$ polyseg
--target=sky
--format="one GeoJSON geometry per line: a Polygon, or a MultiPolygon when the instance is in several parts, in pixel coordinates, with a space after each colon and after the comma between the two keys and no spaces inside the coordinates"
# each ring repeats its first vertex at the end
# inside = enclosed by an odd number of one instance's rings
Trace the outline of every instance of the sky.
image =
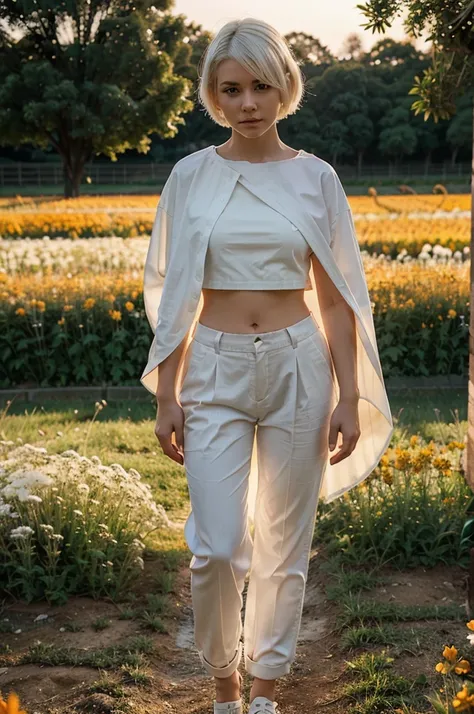
{"type": "MultiPolygon", "coordinates": [[[[357,32],[362,38],[364,50],[368,50],[382,36],[363,29],[360,25],[367,20],[355,5],[362,4],[362,0],[295,0],[291,0],[281,3],[276,0],[215,0],[174,0],[173,14],[181,14],[203,25],[205,29],[215,34],[227,21],[249,16],[269,22],[282,34],[303,31],[316,37],[336,54],[340,52],[344,40],[350,32],[357,32]]],[[[405,38],[401,21],[396,21],[385,35],[398,40],[405,38]]],[[[422,47],[424,43],[416,42],[417,46],[422,47]]]]}

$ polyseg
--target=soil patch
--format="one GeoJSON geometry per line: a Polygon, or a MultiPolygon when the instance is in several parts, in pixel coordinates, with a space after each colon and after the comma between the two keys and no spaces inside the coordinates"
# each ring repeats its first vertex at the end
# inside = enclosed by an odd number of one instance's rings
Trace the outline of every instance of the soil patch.
{"type": "MultiPolygon", "coordinates": [[[[121,611],[128,607],[144,607],[146,594],[153,592],[152,579],[161,565],[158,558],[146,561],[142,581],[136,586],[136,602],[115,604],[86,598],[73,598],[64,606],[31,605],[7,603],[1,619],[7,618],[19,633],[1,634],[1,644],[11,649],[0,655],[0,691],[5,695],[12,689],[19,694],[22,705],[29,714],[61,714],[74,711],[117,712],[121,701],[105,692],[92,693],[88,688],[104,674],[93,667],[34,664],[15,664],[15,660],[36,642],[85,651],[120,645],[143,634],[152,641],[154,649],[145,668],[151,678],[148,684],[139,686],[124,682],[124,676],[118,667],[111,675],[124,686],[128,709],[122,710],[142,714],[211,714],[215,691],[213,680],[203,669],[193,643],[193,622],[188,559],[179,567],[174,592],[170,594],[171,610],[163,619],[167,633],[145,630],[138,620],[119,620],[121,611]],[[106,629],[95,631],[92,625],[98,618],[107,618],[112,622],[106,629]],[[81,631],[71,632],[64,629],[71,623],[81,631]],[[35,621],[38,616],[47,614],[47,619],[35,621]]],[[[340,697],[341,684],[352,680],[353,675],[347,670],[346,660],[354,659],[362,650],[342,651],[335,624],[340,607],[326,598],[325,589],[331,579],[321,568],[324,556],[320,548],[312,548],[298,647],[291,673],[279,680],[275,697],[283,714],[319,713],[348,714],[348,700],[340,697]]],[[[466,572],[456,567],[440,566],[431,570],[391,571],[387,568],[380,571],[390,581],[361,595],[366,599],[412,605],[457,603],[461,606],[466,600],[466,572]]],[[[433,645],[424,655],[405,653],[395,661],[397,672],[413,679],[423,672],[432,679],[443,644],[467,642],[464,613],[460,606],[460,622],[404,623],[396,627],[433,627],[433,645]]],[[[243,676],[243,697],[246,711],[252,679],[245,671],[243,659],[239,669],[243,676]]],[[[246,585],[244,596],[243,619],[245,610],[246,585]]]]}

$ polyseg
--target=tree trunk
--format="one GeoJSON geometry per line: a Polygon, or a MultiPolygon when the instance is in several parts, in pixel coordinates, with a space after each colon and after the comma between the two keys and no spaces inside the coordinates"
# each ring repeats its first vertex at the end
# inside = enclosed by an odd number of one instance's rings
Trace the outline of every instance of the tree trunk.
{"type": "Polygon", "coordinates": [[[459,147],[454,147],[452,151],[451,158],[451,166],[455,166],[459,149],[459,147]]]}
{"type": "MultiPolygon", "coordinates": [[[[474,134],[473,134],[472,157],[471,182],[471,196],[472,200],[471,211],[470,270],[470,297],[469,308],[470,312],[469,327],[469,376],[468,399],[468,424],[467,447],[467,461],[466,480],[470,487],[474,490],[474,311],[473,307],[474,301],[474,212],[474,134]]],[[[473,129],[474,127],[474,101],[473,103],[473,129]]]]}
{"type": "Polygon", "coordinates": [[[85,164],[91,155],[87,155],[79,149],[75,151],[75,147],[71,147],[67,154],[62,154],[63,166],[64,188],[64,198],[66,199],[79,197],[80,193],[80,186],[85,164]]]}
{"type": "Polygon", "coordinates": [[[425,158],[424,174],[426,178],[428,175],[431,163],[432,152],[433,151],[429,150],[426,155],[425,158]]]}
{"type": "Polygon", "coordinates": [[[360,178],[362,169],[362,165],[364,152],[363,150],[359,150],[358,152],[358,156],[357,173],[358,178],[360,178]]]}

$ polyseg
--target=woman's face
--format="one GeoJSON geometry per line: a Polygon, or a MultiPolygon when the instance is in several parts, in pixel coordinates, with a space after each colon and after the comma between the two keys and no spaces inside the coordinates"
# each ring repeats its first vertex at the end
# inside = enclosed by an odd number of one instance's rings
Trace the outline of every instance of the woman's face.
{"type": "Polygon", "coordinates": [[[277,120],[281,102],[281,97],[279,89],[262,82],[249,72],[235,60],[227,59],[220,63],[217,71],[216,96],[216,103],[232,129],[249,138],[259,136],[266,132],[277,120]],[[253,118],[261,120],[255,123],[243,123],[244,121],[253,118]]]}

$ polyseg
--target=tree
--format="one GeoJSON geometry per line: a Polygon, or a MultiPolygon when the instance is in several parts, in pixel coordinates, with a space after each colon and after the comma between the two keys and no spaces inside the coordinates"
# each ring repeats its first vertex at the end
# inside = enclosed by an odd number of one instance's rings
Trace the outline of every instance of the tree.
{"type": "Polygon", "coordinates": [[[342,48],[342,54],[344,59],[348,59],[358,61],[362,58],[363,52],[362,39],[358,33],[353,32],[348,35],[343,43],[342,48]]]}
{"type": "Polygon", "coordinates": [[[380,134],[379,143],[379,147],[381,152],[390,156],[398,163],[400,157],[413,154],[417,146],[417,138],[415,129],[410,125],[408,110],[401,106],[393,108],[381,121],[380,124],[383,128],[380,134]]]}
{"type": "Polygon", "coordinates": [[[466,106],[459,106],[457,113],[451,122],[447,131],[446,138],[452,149],[452,154],[451,161],[453,165],[455,164],[459,151],[468,149],[472,146],[473,140],[473,132],[472,109],[467,102],[460,102],[460,105],[464,104],[466,106]]]}
{"type": "Polygon", "coordinates": [[[320,42],[321,41],[308,33],[300,32],[297,33],[293,32],[284,36],[297,60],[310,63],[314,65],[322,65],[329,66],[335,62],[335,58],[329,49],[320,42]]]}
{"type": "Polygon", "coordinates": [[[55,0],[0,0],[0,19],[4,21],[0,31],[0,141],[2,145],[32,144],[42,148],[53,147],[63,162],[66,198],[78,196],[85,164],[95,155],[105,154],[115,162],[117,155],[131,148],[146,154],[150,144],[148,134],[155,132],[164,137],[173,137],[184,122],[181,115],[194,106],[187,98],[192,83],[187,79],[174,74],[174,61],[183,65],[190,52],[183,40],[186,30],[183,16],[173,16],[167,12],[172,0],[137,0],[129,5],[118,0],[55,0]]]}
{"type": "MultiPolygon", "coordinates": [[[[472,105],[472,96],[474,88],[474,0],[374,0],[368,0],[365,4],[357,6],[369,21],[363,26],[375,32],[385,32],[395,17],[407,11],[406,28],[416,37],[422,36],[423,32],[428,32],[428,40],[432,42],[432,61],[421,77],[416,77],[414,86],[409,93],[420,97],[413,103],[412,108],[416,114],[422,114],[426,120],[432,117],[436,123],[441,119],[448,119],[456,113],[456,99],[468,93],[471,97],[471,126],[474,121],[474,109],[472,105]]],[[[470,323],[469,332],[469,394],[474,394],[474,213],[471,217],[470,323]]],[[[471,396],[468,401],[467,480],[474,489],[474,400],[471,396]]],[[[472,207],[474,211],[474,143],[472,149],[472,177],[471,181],[472,207]]]]}

